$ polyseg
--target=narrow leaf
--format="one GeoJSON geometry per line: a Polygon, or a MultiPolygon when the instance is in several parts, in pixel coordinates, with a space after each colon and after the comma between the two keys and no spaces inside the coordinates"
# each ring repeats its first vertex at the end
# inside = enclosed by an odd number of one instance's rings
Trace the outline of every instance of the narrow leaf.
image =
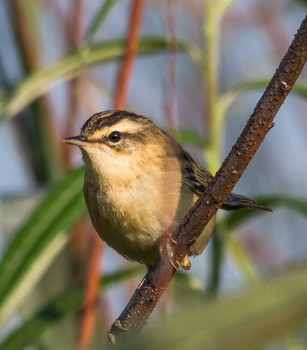
{"type": "Polygon", "coordinates": [[[85,40],[87,44],[91,44],[92,41],[94,36],[100,27],[102,26],[108,15],[115,5],[117,4],[118,0],[105,0],[103,4],[101,5],[100,9],[93,20],[92,19],[91,24],[87,32],[85,37],[86,39],[85,40]]]}
{"type": "MultiPolygon", "coordinates": [[[[111,40],[113,41],[104,42],[89,47],[85,47],[76,52],[69,55],[63,58],[50,67],[39,70],[27,77],[9,92],[5,93],[0,100],[0,120],[5,117],[12,117],[34,100],[48,91],[54,86],[60,83],[71,79],[75,77],[86,68],[93,65],[105,63],[122,57],[124,50],[125,40],[111,40]]],[[[148,37],[139,39],[137,54],[141,55],[150,54],[163,51],[167,46],[167,42],[164,38],[158,37],[148,37]]],[[[181,43],[177,43],[178,50],[186,49],[187,45],[181,43]]]]}
{"type": "Polygon", "coordinates": [[[10,244],[0,264],[0,321],[4,319],[10,312],[14,310],[33,286],[65,243],[65,232],[85,211],[85,205],[82,190],[84,168],[79,168],[71,173],[61,182],[54,187],[45,198],[37,207],[29,218],[16,234],[13,240],[10,244]]]}
{"type": "MultiPolygon", "coordinates": [[[[229,107],[240,94],[246,93],[250,91],[262,89],[263,90],[266,88],[270,80],[269,78],[265,78],[261,79],[257,79],[241,83],[238,84],[232,87],[225,93],[220,97],[219,104],[222,110],[226,111],[229,107]]],[[[292,94],[293,93],[304,98],[307,98],[307,81],[300,81],[296,82],[292,90],[292,94]]]]}
{"type": "MultiPolygon", "coordinates": [[[[83,287],[81,286],[69,288],[69,289],[51,301],[39,310],[36,314],[15,330],[7,337],[1,345],[1,350],[21,350],[26,347],[36,345],[45,331],[49,329],[64,317],[80,309],[83,301],[83,287]]],[[[114,272],[105,275],[101,278],[100,285],[101,290],[104,291],[116,284],[121,283],[144,270],[141,265],[135,265],[131,267],[120,269],[114,272]]]]}

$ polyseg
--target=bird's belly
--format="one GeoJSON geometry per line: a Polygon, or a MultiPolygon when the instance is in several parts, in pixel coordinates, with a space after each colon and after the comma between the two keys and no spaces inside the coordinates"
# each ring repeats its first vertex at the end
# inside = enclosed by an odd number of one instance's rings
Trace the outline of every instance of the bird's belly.
{"type": "Polygon", "coordinates": [[[148,265],[153,265],[158,259],[158,246],[159,236],[155,232],[151,232],[148,230],[141,230],[138,228],[130,228],[129,225],[128,220],[120,223],[114,221],[110,222],[109,219],[102,216],[101,220],[98,224],[94,224],[95,229],[97,225],[97,231],[100,237],[111,247],[127,259],[148,265]]]}
{"type": "MultiPolygon", "coordinates": [[[[152,265],[156,263],[159,258],[159,240],[161,236],[167,232],[173,231],[198,197],[190,191],[182,189],[181,195],[177,194],[170,195],[169,190],[165,197],[161,196],[162,191],[156,191],[146,192],[146,186],[138,186],[130,191],[127,189],[116,189],[107,193],[100,187],[88,183],[84,188],[85,199],[92,222],[99,236],[110,246],[127,259],[148,265],[152,265]]],[[[214,225],[214,219],[212,219],[196,242],[191,247],[188,255],[197,255],[201,253],[207,244],[214,225]]]]}
{"type": "Polygon", "coordinates": [[[125,204],[119,203],[115,199],[111,200],[102,192],[93,196],[85,195],[87,207],[93,224],[98,234],[106,243],[120,254],[130,260],[148,265],[152,265],[158,260],[159,256],[158,242],[161,234],[161,226],[156,214],[151,207],[150,202],[137,200],[129,197],[129,193],[126,194],[125,204]]]}

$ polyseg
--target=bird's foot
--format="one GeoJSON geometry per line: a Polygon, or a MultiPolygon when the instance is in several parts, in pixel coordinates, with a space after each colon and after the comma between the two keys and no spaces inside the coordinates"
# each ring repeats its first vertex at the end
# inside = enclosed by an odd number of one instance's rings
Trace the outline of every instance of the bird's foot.
{"type": "Polygon", "coordinates": [[[159,242],[159,247],[160,257],[163,261],[168,262],[170,262],[173,267],[177,270],[179,268],[180,264],[176,261],[174,259],[174,247],[177,243],[170,232],[164,232],[164,234],[160,237],[159,242]]]}
{"type": "Polygon", "coordinates": [[[177,244],[176,240],[172,237],[171,233],[165,233],[160,239],[159,246],[160,256],[162,260],[170,262],[173,267],[177,270],[180,266],[183,270],[187,271],[191,268],[191,264],[187,255],[186,255],[181,263],[174,259],[174,245],[177,244]]]}
{"type": "Polygon", "coordinates": [[[191,266],[191,263],[187,255],[186,255],[183,260],[181,264],[180,265],[182,269],[186,271],[190,270],[191,266]]]}

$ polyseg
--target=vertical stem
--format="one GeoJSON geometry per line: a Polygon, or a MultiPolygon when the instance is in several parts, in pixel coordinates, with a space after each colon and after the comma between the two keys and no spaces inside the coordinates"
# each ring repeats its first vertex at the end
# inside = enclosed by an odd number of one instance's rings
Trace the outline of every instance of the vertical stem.
{"type": "MultiPolygon", "coordinates": [[[[213,175],[217,170],[221,162],[221,146],[223,115],[218,105],[218,84],[219,76],[218,72],[219,60],[219,40],[220,34],[219,21],[219,17],[216,10],[216,0],[204,0],[204,12],[203,35],[205,43],[204,58],[204,72],[206,111],[205,117],[207,133],[207,138],[208,142],[205,151],[207,168],[213,175]]],[[[212,243],[213,247],[212,254],[212,267],[208,290],[214,293],[217,291],[220,278],[220,265],[222,257],[223,244],[219,222],[217,221],[214,234],[212,237],[212,243]]]]}
{"type": "Polygon", "coordinates": [[[92,337],[95,325],[95,321],[98,299],[98,290],[100,274],[100,265],[99,265],[104,247],[101,241],[96,232],[92,228],[90,237],[91,239],[91,257],[89,261],[88,272],[87,276],[85,294],[83,302],[83,316],[81,321],[82,323],[80,330],[78,345],[79,350],[86,349],[92,337]]]}
{"type": "MultiPolygon", "coordinates": [[[[26,145],[30,151],[32,162],[32,170],[38,183],[52,182],[58,178],[62,171],[62,159],[58,142],[52,122],[52,107],[45,95],[31,104],[31,118],[28,119],[26,125],[22,125],[23,134],[27,132],[31,143],[26,145]]],[[[37,38],[37,34],[27,12],[25,3],[20,0],[12,0],[10,3],[10,9],[12,13],[13,20],[13,28],[22,62],[24,71],[29,74],[36,70],[40,63],[41,57],[37,38]]]]}
{"type": "Polygon", "coordinates": [[[144,4],[144,0],[133,0],[131,13],[126,43],[125,53],[122,64],[120,68],[117,83],[117,90],[114,103],[114,107],[117,109],[123,109],[125,105],[127,97],[128,90],[128,86],[132,70],[138,43],[138,39],[141,23],[143,12],[144,4]]]}
{"type": "Polygon", "coordinates": [[[206,112],[205,118],[207,129],[207,137],[208,143],[206,149],[206,162],[208,170],[214,174],[218,168],[220,163],[220,141],[221,125],[217,106],[218,104],[218,81],[219,77],[218,72],[218,65],[219,59],[218,55],[219,37],[219,30],[218,21],[214,9],[214,0],[204,0],[204,15],[203,34],[205,43],[204,58],[204,72],[205,90],[206,112]]]}
{"type": "Polygon", "coordinates": [[[177,4],[175,0],[167,0],[165,3],[165,36],[168,42],[166,50],[165,62],[164,83],[164,99],[163,104],[164,106],[165,124],[168,129],[174,128],[177,117],[176,108],[176,53],[174,49],[174,44],[176,41],[176,18],[177,4]]]}

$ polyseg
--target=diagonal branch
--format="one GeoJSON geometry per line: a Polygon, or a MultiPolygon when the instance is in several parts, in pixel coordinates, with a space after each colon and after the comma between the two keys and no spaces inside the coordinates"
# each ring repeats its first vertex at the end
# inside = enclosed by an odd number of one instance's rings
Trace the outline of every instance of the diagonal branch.
{"type": "MultiPolygon", "coordinates": [[[[206,225],[221,206],[241,176],[262,142],[265,136],[274,124],[273,120],[279,109],[295,83],[307,60],[307,15],[301,25],[292,43],[260,100],[243,131],[219,170],[202,195],[181,222],[174,235],[177,244],[173,245],[174,253],[174,260],[181,262],[191,246],[200,235],[206,225]]],[[[109,344],[114,344],[123,333],[133,332],[143,327],[157,303],[176,271],[170,263],[161,259],[157,264],[150,269],[119,318],[114,322],[109,333],[109,344]]]]}

